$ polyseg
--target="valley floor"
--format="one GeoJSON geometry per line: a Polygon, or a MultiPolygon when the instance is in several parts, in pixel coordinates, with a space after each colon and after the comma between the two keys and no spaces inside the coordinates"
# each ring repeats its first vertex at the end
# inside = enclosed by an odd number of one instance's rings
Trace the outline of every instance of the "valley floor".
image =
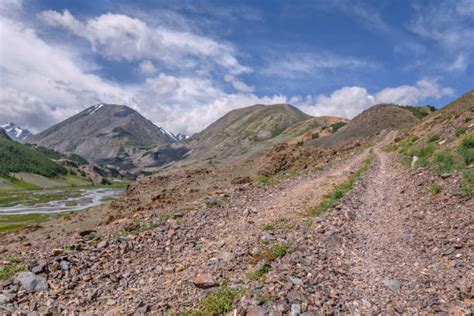
{"type": "Polygon", "coordinates": [[[456,175],[442,180],[426,171],[411,171],[400,164],[395,154],[383,152],[382,147],[395,135],[389,134],[384,141],[373,148],[332,163],[323,170],[291,178],[273,186],[251,185],[245,184],[216,194],[214,199],[208,201],[205,208],[198,206],[184,208],[178,205],[170,205],[159,210],[144,210],[136,212],[131,219],[111,219],[93,230],[47,242],[13,239],[9,246],[2,245],[4,252],[29,253],[34,260],[29,266],[38,276],[47,278],[50,287],[48,291],[28,293],[20,289],[13,279],[3,282],[0,306],[2,312],[32,311],[70,314],[76,312],[115,313],[182,312],[216,314],[236,310],[237,314],[257,315],[318,314],[396,314],[473,312],[474,285],[474,230],[473,201],[458,194],[456,175]],[[346,196],[336,195],[341,200],[319,217],[313,217],[314,210],[336,186],[344,183],[371,158],[375,158],[366,173],[346,196]],[[442,185],[442,191],[434,196],[428,189],[435,182],[442,185]]]}

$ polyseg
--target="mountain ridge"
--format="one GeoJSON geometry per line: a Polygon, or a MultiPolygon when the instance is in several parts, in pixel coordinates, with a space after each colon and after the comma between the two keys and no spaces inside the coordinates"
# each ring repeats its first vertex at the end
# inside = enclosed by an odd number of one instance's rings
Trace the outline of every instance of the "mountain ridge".
{"type": "Polygon", "coordinates": [[[125,105],[106,104],[101,103],[90,107],[63,121],[31,137],[27,142],[36,144],[65,153],[76,153],[93,162],[97,162],[118,157],[126,158],[140,148],[172,143],[176,141],[169,132],[157,126],[136,111],[125,105]]]}

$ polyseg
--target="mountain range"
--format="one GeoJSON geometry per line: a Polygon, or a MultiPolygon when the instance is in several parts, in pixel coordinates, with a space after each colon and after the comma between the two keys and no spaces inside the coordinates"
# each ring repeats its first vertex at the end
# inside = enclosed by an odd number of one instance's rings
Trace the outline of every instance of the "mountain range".
{"type": "Polygon", "coordinates": [[[315,146],[336,147],[347,145],[358,138],[371,136],[381,131],[409,127],[418,121],[420,113],[427,110],[423,108],[402,107],[395,105],[377,105],[362,113],[351,121],[335,117],[313,117],[288,104],[263,105],[259,104],[231,111],[199,133],[189,137],[180,134],[176,135],[154,124],[126,105],[97,104],[39,133],[28,138],[27,142],[65,153],[73,153],[81,156],[93,163],[104,165],[111,165],[137,173],[154,171],[172,164],[193,164],[206,161],[225,162],[237,160],[243,157],[257,156],[262,152],[275,145],[283,142],[294,143],[309,142],[315,146]]]}

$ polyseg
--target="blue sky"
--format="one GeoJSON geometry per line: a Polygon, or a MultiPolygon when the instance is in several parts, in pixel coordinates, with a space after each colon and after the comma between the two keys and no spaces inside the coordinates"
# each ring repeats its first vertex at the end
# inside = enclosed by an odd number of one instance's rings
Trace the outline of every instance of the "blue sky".
{"type": "Polygon", "coordinates": [[[474,87],[474,68],[472,61],[474,50],[474,0],[452,1],[180,1],[5,0],[1,2],[0,58],[1,68],[0,122],[12,120],[35,131],[39,131],[91,105],[102,102],[126,104],[136,109],[157,124],[175,132],[191,134],[200,130],[230,110],[254,104],[288,102],[313,115],[336,115],[350,118],[375,103],[426,104],[441,106],[474,87]]]}

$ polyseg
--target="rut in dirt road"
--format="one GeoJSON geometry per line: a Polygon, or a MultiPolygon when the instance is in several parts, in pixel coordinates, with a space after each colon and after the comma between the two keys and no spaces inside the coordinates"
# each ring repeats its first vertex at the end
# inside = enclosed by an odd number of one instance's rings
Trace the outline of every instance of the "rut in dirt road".
{"type": "Polygon", "coordinates": [[[367,177],[365,185],[352,194],[353,199],[350,203],[356,217],[352,223],[353,240],[347,245],[350,273],[354,283],[353,294],[358,300],[359,311],[363,313],[373,312],[406,313],[429,312],[452,312],[470,304],[471,287],[474,283],[472,234],[474,230],[472,211],[474,207],[472,200],[462,202],[456,194],[435,198],[427,189],[431,179],[428,174],[406,171],[393,156],[376,148],[377,161],[367,177]]]}
{"type": "Polygon", "coordinates": [[[426,189],[435,181],[441,181],[428,171],[412,171],[401,165],[395,155],[382,152],[383,145],[394,135],[388,135],[385,141],[374,147],[375,160],[365,176],[341,202],[319,218],[311,225],[294,229],[291,233],[295,242],[290,252],[273,265],[262,285],[258,283],[253,284],[252,290],[271,301],[262,306],[257,303],[257,294],[240,300],[239,311],[249,310],[253,313],[268,312],[283,314],[301,312],[339,314],[400,314],[470,312],[473,308],[473,234],[474,230],[472,210],[474,206],[472,200],[458,195],[455,177],[442,180],[446,192],[435,197],[426,189]]]}

